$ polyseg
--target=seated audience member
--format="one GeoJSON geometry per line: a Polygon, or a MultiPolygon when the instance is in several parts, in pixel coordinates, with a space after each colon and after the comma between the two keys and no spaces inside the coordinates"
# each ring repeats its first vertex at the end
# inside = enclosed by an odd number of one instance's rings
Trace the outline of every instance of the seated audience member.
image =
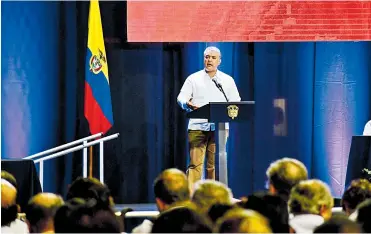
{"type": "Polygon", "coordinates": [[[263,216],[257,212],[240,208],[235,208],[228,211],[222,218],[218,219],[215,228],[214,232],[219,233],[273,233],[269,225],[269,221],[263,216]]]}
{"type": "Polygon", "coordinates": [[[366,135],[371,136],[371,120],[367,122],[364,128],[363,135],[366,135]]]}
{"type": "Polygon", "coordinates": [[[22,221],[17,218],[18,214],[18,207],[16,203],[17,191],[15,187],[11,183],[4,179],[1,179],[1,233],[28,233],[28,228],[26,223],[22,221]]]}
{"type": "Polygon", "coordinates": [[[265,192],[259,192],[251,195],[244,201],[238,203],[239,206],[245,209],[253,210],[261,214],[267,218],[269,222],[271,228],[274,233],[289,233],[289,227],[288,223],[289,217],[287,206],[287,203],[281,196],[269,194],[265,192]]]}
{"type": "Polygon", "coordinates": [[[18,187],[17,182],[14,176],[10,173],[6,171],[2,170],[1,173],[1,178],[4,179],[10,183],[18,190],[18,187]]]}
{"type": "Polygon", "coordinates": [[[188,181],[186,176],[183,172],[179,170],[174,168],[175,169],[168,169],[164,171],[155,179],[154,184],[154,192],[155,196],[156,204],[160,212],[167,210],[175,204],[179,202],[190,201],[190,192],[188,186],[188,181]]]}
{"type": "Polygon", "coordinates": [[[29,227],[30,233],[54,233],[54,218],[55,214],[60,207],[64,204],[62,197],[51,193],[40,193],[31,198],[26,208],[26,221],[29,227]]]}
{"type": "Polygon", "coordinates": [[[213,205],[212,205],[207,214],[208,217],[212,222],[214,225],[219,218],[220,218],[227,212],[235,207],[234,205],[219,204],[215,204],[213,205]]]}
{"type": "Polygon", "coordinates": [[[81,198],[72,198],[66,202],[59,208],[54,216],[54,223],[55,233],[69,233],[73,232],[71,226],[69,225],[72,211],[76,209],[80,206],[84,206],[86,204],[86,200],[85,200],[81,198]]]}
{"type": "Polygon", "coordinates": [[[80,177],[73,182],[69,188],[66,198],[67,201],[73,198],[81,198],[87,200],[91,199],[95,199],[97,203],[97,206],[101,206],[103,208],[113,208],[115,205],[109,189],[106,185],[102,184],[98,179],[94,178],[84,178],[80,177]]]}
{"type": "Polygon", "coordinates": [[[368,180],[364,179],[356,179],[358,180],[353,180],[350,185],[344,193],[341,202],[343,210],[348,216],[352,215],[356,210],[356,207],[365,200],[371,198],[371,184],[368,180]]]}
{"type": "Polygon", "coordinates": [[[210,221],[203,215],[197,211],[193,208],[189,207],[174,207],[162,212],[159,216],[154,222],[152,229],[152,233],[212,233],[212,225],[210,221]]]}
{"type": "Polygon", "coordinates": [[[279,195],[287,202],[292,187],[299,183],[301,181],[308,179],[308,175],[307,170],[304,164],[296,159],[288,158],[283,158],[270,164],[266,172],[267,177],[268,181],[268,188],[271,193],[279,195]]]}
{"type": "MultiPolygon", "coordinates": [[[[179,205],[190,200],[190,194],[188,182],[187,178],[184,172],[174,168],[172,168],[163,171],[154,181],[154,189],[155,199],[157,207],[160,212],[164,212],[171,207],[179,205]]],[[[149,220],[145,219],[142,224],[133,229],[132,233],[150,233],[152,228],[153,223],[149,220]]]]}
{"type": "Polygon", "coordinates": [[[333,215],[330,219],[321,225],[316,228],[315,227],[314,233],[362,233],[362,229],[360,225],[355,222],[351,220],[349,220],[348,216],[345,214],[340,214],[333,215]]]}
{"type": "MultiPolygon", "coordinates": [[[[19,200],[18,194],[19,194],[18,190],[18,186],[16,178],[10,173],[4,170],[2,170],[1,173],[1,178],[7,181],[15,187],[17,191],[17,197],[16,199],[19,203],[18,198],[19,200]]],[[[24,208],[26,207],[21,207],[20,204],[17,203],[18,211],[18,219],[21,219],[22,221],[26,218],[24,218],[25,214],[21,212],[24,212],[24,208]]]]}
{"type": "Polygon", "coordinates": [[[55,233],[119,233],[123,232],[123,225],[121,220],[117,217],[112,209],[103,208],[99,202],[94,199],[89,199],[73,198],[65,203],[61,208],[59,208],[54,218],[55,233]]]}
{"type": "Polygon", "coordinates": [[[367,233],[371,233],[371,199],[368,199],[363,202],[357,207],[358,214],[356,220],[362,227],[364,232],[367,233]]]}
{"type": "Polygon", "coordinates": [[[196,182],[194,186],[194,192],[191,198],[192,201],[203,214],[206,214],[214,204],[233,205],[233,196],[231,190],[222,183],[214,180],[206,180],[201,180],[196,182]]]}
{"type": "Polygon", "coordinates": [[[333,209],[334,201],[329,188],[326,184],[319,180],[311,179],[313,180],[302,181],[295,185],[291,191],[290,196],[288,203],[289,211],[294,216],[289,220],[289,224],[292,230],[293,230],[297,233],[312,233],[314,229],[320,225],[331,217],[332,213],[331,209],[333,209]]]}
{"type": "MultiPolygon", "coordinates": [[[[14,186],[17,191],[17,195],[18,193],[18,185],[15,177],[10,173],[6,171],[2,170],[1,173],[1,178],[7,181],[12,185],[14,186]]],[[[21,208],[19,204],[17,204],[18,209],[18,213],[22,212],[21,211],[21,208]]],[[[17,198],[16,199],[17,201],[17,198]]]]}

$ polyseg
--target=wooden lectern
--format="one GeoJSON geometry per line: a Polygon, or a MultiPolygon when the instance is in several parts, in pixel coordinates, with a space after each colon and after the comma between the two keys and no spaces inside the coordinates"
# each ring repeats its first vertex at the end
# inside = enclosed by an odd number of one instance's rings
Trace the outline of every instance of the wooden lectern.
{"type": "Polygon", "coordinates": [[[218,131],[218,138],[217,145],[218,149],[219,167],[219,181],[227,185],[228,185],[228,179],[227,156],[226,147],[227,131],[225,127],[225,123],[230,122],[246,122],[253,118],[255,101],[243,101],[239,102],[212,102],[195,110],[191,112],[187,113],[187,118],[200,119],[207,119],[211,123],[215,123],[216,127],[215,131],[218,131]]]}

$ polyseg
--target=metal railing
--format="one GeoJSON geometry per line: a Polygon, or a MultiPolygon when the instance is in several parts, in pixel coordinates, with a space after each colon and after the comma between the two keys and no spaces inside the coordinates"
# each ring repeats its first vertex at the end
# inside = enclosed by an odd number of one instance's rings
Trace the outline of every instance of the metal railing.
{"type": "Polygon", "coordinates": [[[57,147],[45,151],[29,156],[22,159],[31,159],[35,158],[51,153],[76,145],[85,141],[91,140],[102,136],[102,133],[98,133],[94,135],[93,135],[83,138],[74,141],[57,147]]]}
{"type": "MultiPolygon", "coordinates": [[[[159,211],[131,211],[124,214],[125,219],[126,218],[153,218],[157,217],[160,213],[159,211]]],[[[26,220],[26,214],[24,213],[18,213],[18,219],[20,219],[24,221],[26,220]]],[[[114,215],[118,216],[122,216],[121,210],[114,213],[116,214],[114,215]]]]}
{"type": "MultiPolygon", "coordinates": [[[[124,217],[127,218],[154,218],[158,216],[160,214],[159,211],[130,211],[126,213],[125,213],[124,217]]],[[[121,211],[118,211],[114,213],[116,216],[120,216],[122,215],[121,211]]]]}
{"type": "Polygon", "coordinates": [[[39,170],[39,178],[42,189],[43,189],[43,182],[44,174],[43,176],[44,168],[44,161],[45,161],[59,157],[79,150],[83,150],[83,177],[87,177],[87,147],[94,146],[92,145],[100,144],[99,157],[99,169],[100,181],[104,184],[104,142],[117,138],[120,134],[118,133],[88,142],[90,140],[95,139],[102,136],[102,132],[97,134],[93,135],[59,146],[36,154],[23,158],[24,159],[32,159],[36,165],[37,162],[40,165],[39,170]],[[67,149],[59,152],[56,152],[63,149],[67,149]],[[54,153],[50,155],[50,153],[54,153]]]}

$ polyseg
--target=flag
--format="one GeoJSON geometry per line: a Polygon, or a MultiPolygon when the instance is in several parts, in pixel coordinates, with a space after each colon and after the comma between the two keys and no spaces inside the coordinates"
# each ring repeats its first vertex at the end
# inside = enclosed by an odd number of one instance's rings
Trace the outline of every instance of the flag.
{"type": "Polygon", "coordinates": [[[84,111],[84,115],[88,121],[91,134],[95,134],[101,132],[104,134],[110,129],[113,124],[113,118],[108,71],[108,67],[104,43],[102,25],[98,0],[90,0],[90,6],[88,28],[88,38],[86,59],[85,66],[85,88],[84,111]]]}

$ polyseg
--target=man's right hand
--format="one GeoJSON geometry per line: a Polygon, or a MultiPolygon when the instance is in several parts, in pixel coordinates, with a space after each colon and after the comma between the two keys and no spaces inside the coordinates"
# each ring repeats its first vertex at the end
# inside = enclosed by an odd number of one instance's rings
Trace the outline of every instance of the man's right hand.
{"type": "Polygon", "coordinates": [[[200,107],[198,107],[194,105],[193,104],[190,100],[189,102],[188,100],[187,105],[190,109],[195,110],[199,108],[200,107]]]}

